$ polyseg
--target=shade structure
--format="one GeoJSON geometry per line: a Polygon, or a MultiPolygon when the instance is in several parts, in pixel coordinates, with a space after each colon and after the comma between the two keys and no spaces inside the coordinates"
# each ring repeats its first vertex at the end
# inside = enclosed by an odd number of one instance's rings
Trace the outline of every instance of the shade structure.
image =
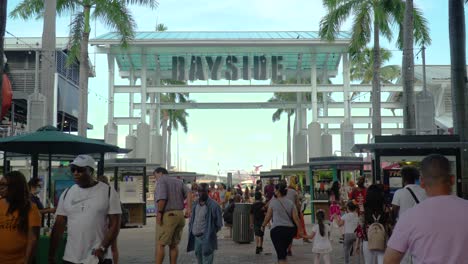
{"type": "Polygon", "coordinates": [[[97,153],[118,152],[122,152],[118,146],[108,144],[102,141],[64,133],[57,130],[57,128],[50,126],[46,126],[35,132],[11,137],[8,137],[0,139],[0,151],[27,154],[68,154],[73,155],[97,153]]]}

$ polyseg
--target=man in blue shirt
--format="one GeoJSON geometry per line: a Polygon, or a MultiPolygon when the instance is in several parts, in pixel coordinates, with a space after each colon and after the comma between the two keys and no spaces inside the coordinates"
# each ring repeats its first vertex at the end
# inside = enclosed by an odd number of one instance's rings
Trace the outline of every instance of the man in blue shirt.
{"type": "Polygon", "coordinates": [[[223,221],[221,209],[219,205],[208,196],[209,186],[205,183],[201,183],[198,188],[199,200],[193,205],[189,226],[189,239],[187,248],[187,252],[195,250],[195,256],[196,254],[198,264],[213,264],[214,252],[217,248],[217,232],[221,229],[223,221]]]}

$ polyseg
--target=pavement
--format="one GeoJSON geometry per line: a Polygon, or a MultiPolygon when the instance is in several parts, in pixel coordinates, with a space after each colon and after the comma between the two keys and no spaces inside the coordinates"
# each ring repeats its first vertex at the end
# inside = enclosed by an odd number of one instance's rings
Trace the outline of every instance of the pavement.
{"type": "MultiPolygon", "coordinates": [[[[120,255],[120,264],[155,264],[155,259],[154,255],[155,249],[155,218],[147,218],[147,225],[141,228],[132,228],[122,229],[119,236],[118,244],[120,255]]],[[[218,234],[218,249],[215,253],[215,258],[214,263],[231,264],[245,263],[246,264],[267,264],[276,263],[276,255],[267,229],[265,233],[264,249],[263,254],[255,255],[255,243],[245,244],[241,244],[231,241],[233,240],[224,237],[229,234],[228,228],[224,228],[218,234]]],[[[309,264],[313,263],[312,243],[305,243],[301,240],[294,240],[292,250],[293,256],[289,257],[287,262],[297,264],[309,264]]],[[[197,264],[194,252],[187,253],[186,249],[188,237],[187,225],[185,226],[182,240],[179,246],[179,254],[178,263],[185,264],[197,264]]],[[[332,263],[344,263],[343,245],[333,241],[332,263]]],[[[306,228],[308,231],[312,230],[310,216],[306,216],[306,228]]],[[[353,264],[363,263],[362,259],[357,256],[351,258],[353,264]]],[[[166,254],[165,263],[169,263],[168,249],[166,249],[166,254]]]]}

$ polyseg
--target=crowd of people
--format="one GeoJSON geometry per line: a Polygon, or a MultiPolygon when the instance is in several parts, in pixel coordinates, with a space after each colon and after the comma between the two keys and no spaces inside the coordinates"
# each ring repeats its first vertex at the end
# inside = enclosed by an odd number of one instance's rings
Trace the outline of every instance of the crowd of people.
{"type": "MultiPolygon", "coordinates": [[[[468,257],[468,252],[465,247],[468,242],[468,230],[463,225],[468,222],[468,202],[451,194],[455,178],[451,174],[450,162],[443,155],[430,155],[421,161],[421,171],[414,167],[405,167],[400,170],[404,187],[395,192],[390,206],[386,202],[383,185],[377,184],[366,186],[364,177],[359,178],[356,185],[350,184],[344,188],[337,182],[331,183],[329,213],[319,209],[315,213],[315,223],[308,234],[304,221],[303,195],[296,177],[276,182],[270,180],[266,186],[257,180],[256,186],[227,188],[224,184],[207,183],[193,184],[190,188],[180,180],[169,176],[165,168],[157,168],[154,172],[157,181],[155,195],[157,211],[156,220],[156,264],[162,264],[165,258],[165,248],[169,247],[169,259],[171,264],[176,264],[184,228],[188,219],[188,235],[187,252],[194,251],[198,264],[211,264],[214,260],[214,254],[218,247],[217,234],[224,225],[232,226],[234,209],[238,203],[251,203],[250,226],[255,237],[255,254],[263,253],[265,235],[267,228],[279,263],[287,263],[287,257],[293,255],[293,239],[303,239],[305,243],[313,241],[310,249],[314,254],[314,263],[332,263],[333,235],[342,236],[337,240],[343,244],[344,263],[350,263],[350,256],[362,253],[365,264],[428,263],[464,263],[468,257]]],[[[28,184],[23,174],[17,171],[9,172],[0,179],[0,263],[34,263],[42,214],[56,213],[51,235],[49,249],[49,263],[56,263],[58,245],[66,229],[68,236],[62,261],[68,264],[91,263],[109,264],[118,263],[117,237],[120,229],[121,206],[118,194],[104,179],[100,179],[94,175],[95,161],[88,155],[80,155],[69,165],[76,184],[64,191],[61,195],[56,210],[44,206],[37,197],[42,183],[34,178],[28,184]]]]}

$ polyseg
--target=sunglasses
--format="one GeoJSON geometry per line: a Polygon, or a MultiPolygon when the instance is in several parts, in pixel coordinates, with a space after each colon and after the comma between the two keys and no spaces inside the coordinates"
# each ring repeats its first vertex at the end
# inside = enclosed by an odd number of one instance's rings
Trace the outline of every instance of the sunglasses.
{"type": "Polygon", "coordinates": [[[80,167],[72,165],[71,167],[70,165],[70,169],[72,173],[75,173],[75,171],[79,173],[83,173],[86,172],[86,167],[80,167]]]}

